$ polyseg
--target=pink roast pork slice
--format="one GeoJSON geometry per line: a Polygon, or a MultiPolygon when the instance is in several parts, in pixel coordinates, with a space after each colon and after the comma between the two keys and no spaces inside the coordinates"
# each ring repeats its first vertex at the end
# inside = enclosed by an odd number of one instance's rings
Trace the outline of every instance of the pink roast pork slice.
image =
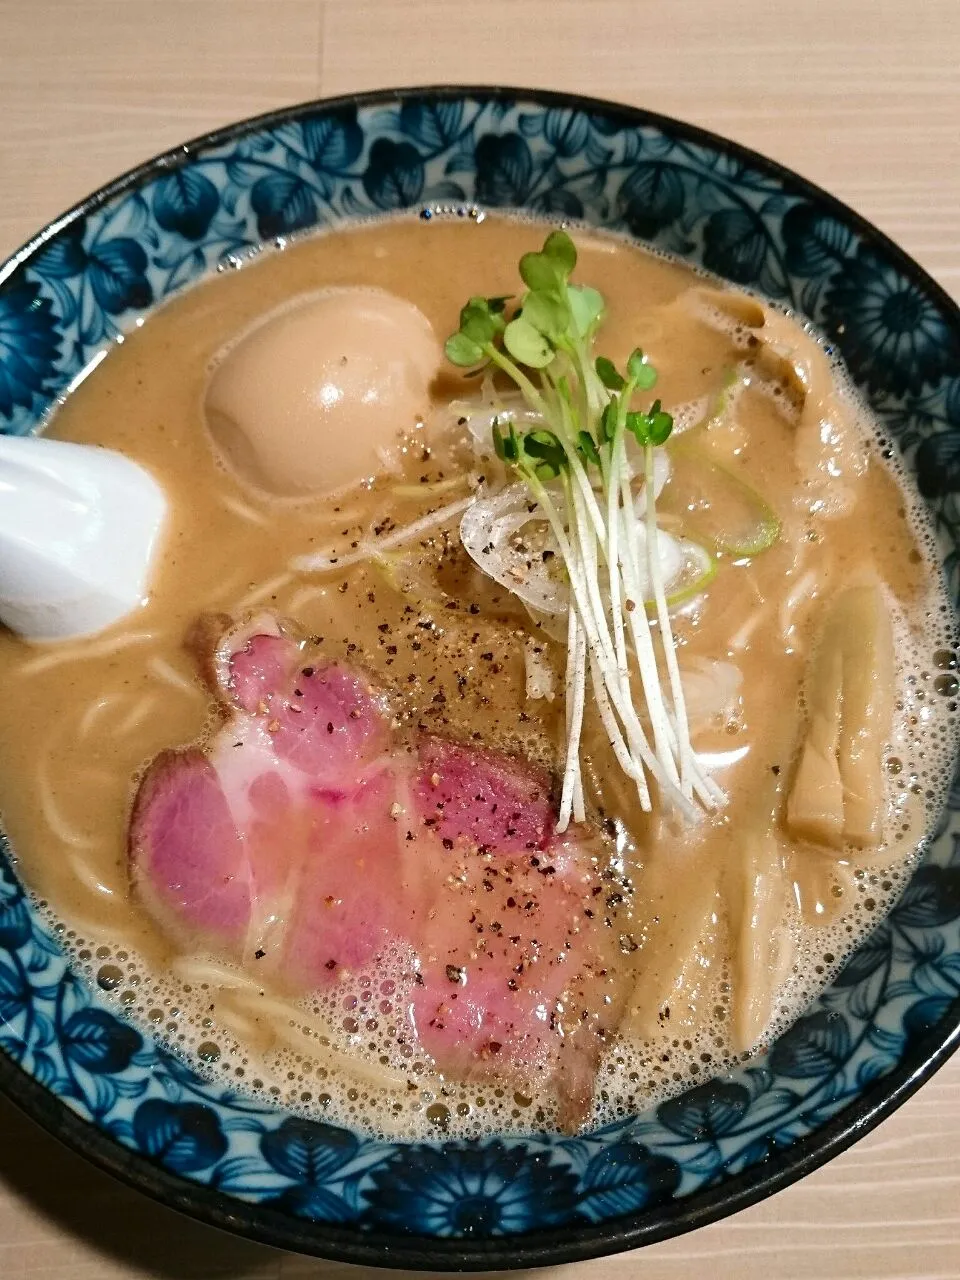
{"type": "Polygon", "coordinates": [[[136,890],[156,919],[187,948],[230,956],[296,994],[319,990],[399,956],[409,977],[406,1035],[432,1057],[440,1071],[457,1078],[493,1075],[524,1081],[554,1074],[569,1118],[579,1119],[590,1104],[595,1066],[619,1010],[601,875],[602,845],[586,830],[555,834],[548,773],[523,760],[429,736],[407,737],[394,730],[386,697],[360,671],[313,654],[292,630],[268,615],[243,626],[227,626],[216,642],[207,626],[203,663],[224,712],[222,725],[205,750],[164,751],[149,767],[136,797],[130,827],[130,859],[136,890]]]}

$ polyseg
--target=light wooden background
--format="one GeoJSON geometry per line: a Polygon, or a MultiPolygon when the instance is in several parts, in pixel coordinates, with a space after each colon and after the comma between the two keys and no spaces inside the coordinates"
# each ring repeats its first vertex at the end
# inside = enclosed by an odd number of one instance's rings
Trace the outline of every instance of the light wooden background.
{"type": "MultiPolygon", "coordinates": [[[[73,201],[135,162],[213,126],[301,99],[382,85],[451,81],[529,85],[576,90],[645,105],[704,125],[780,159],[834,192],[891,234],[956,296],[960,296],[960,0],[576,0],[83,0],[0,0],[0,257],[73,201]]],[[[956,1280],[960,1275],[960,1057],[877,1131],[805,1182],[725,1222],[645,1251],[565,1269],[563,1280],[868,1280],[956,1280]]],[[[290,1256],[231,1238],[183,1219],[96,1173],[0,1101],[0,1278],[16,1280],[346,1280],[357,1270],[290,1256]]]]}

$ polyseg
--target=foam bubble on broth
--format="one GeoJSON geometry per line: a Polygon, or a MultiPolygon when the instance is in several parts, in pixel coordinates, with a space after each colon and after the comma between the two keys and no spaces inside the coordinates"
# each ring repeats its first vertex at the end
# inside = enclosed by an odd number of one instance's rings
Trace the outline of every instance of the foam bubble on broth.
{"type": "MultiPolygon", "coordinates": [[[[222,1010],[224,997],[211,980],[182,981],[172,974],[156,974],[135,951],[87,941],[42,910],[75,967],[119,1015],[141,1024],[216,1089],[229,1089],[278,1104],[307,1117],[357,1128],[385,1137],[477,1137],[492,1131],[520,1133],[556,1125],[556,1102],[550,1097],[492,1081],[474,1085],[446,1082],[431,1073],[428,1060],[411,1045],[398,1048],[392,1032],[400,1013],[393,998],[402,987],[402,961],[386,959],[374,974],[358,973],[329,992],[290,1003],[289,1017],[283,1016],[286,1043],[265,1055],[257,1055],[222,1010]]],[[[217,969],[231,969],[217,960],[217,969]]]]}

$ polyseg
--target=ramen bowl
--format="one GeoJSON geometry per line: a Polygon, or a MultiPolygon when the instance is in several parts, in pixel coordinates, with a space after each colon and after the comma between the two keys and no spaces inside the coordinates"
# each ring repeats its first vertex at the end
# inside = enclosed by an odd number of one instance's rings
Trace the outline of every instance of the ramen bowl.
{"type": "MultiPolygon", "coordinates": [[[[15,849],[0,853],[0,1086],[23,1110],[87,1158],[160,1201],[216,1226],[284,1248],[365,1264],[444,1269],[528,1268],[615,1252],[696,1228],[775,1192],[830,1158],[881,1121],[944,1062],[960,1038],[960,788],[957,782],[900,900],[853,954],[827,989],[767,1051],[642,1113],[578,1136],[535,1133],[472,1140],[387,1141],[285,1112],[261,1098],[212,1084],[71,969],[64,926],[53,927],[19,880],[15,849]]],[[[571,96],[511,89],[432,88],[384,92],[305,104],[208,134],[116,180],[43,230],[0,270],[0,431],[31,433],[84,371],[171,294],[293,236],[403,209],[425,218],[467,218],[498,207],[620,231],[789,307],[821,328],[880,422],[886,448],[900,453],[935,523],[951,597],[956,599],[960,543],[960,312],[942,290],[892,243],[836,200],[768,160],[712,135],[651,113],[571,96]]]]}

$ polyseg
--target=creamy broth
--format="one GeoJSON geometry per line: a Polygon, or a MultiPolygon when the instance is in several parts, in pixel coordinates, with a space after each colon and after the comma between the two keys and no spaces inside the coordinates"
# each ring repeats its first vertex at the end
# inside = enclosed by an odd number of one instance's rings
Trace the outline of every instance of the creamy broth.
{"type": "MultiPolygon", "coordinates": [[[[396,1057],[386,1013],[366,1035],[350,1011],[370,1001],[371,975],[358,975],[332,997],[296,1002],[278,979],[243,973],[215,957],[183,957],[131,894],[126,833],[137,779],[158,751],[204,740],[216,710],[183,639],[199,616],[214,610],[239,617],[263,609],[294,620],[324,653],[368,671],[390,696],[398,725],[516,751],[558,770],[563,720],[563,652],[507,592],[478,573],[458,543],[454,518],[419,538],[421,563],[362,564],[320,577],[294,573],[288,562],[307,551],[347,551],[390,518],[394,528],[467,493],[468,458],[448,402],[475,394],[477,381],[444,373],[406,433],[391,474],[336,498],[278,502],[242,481],[218,460],[204,422],[204,392],[217,354],[266,313],[298,295],[350,284],[372,286],[416,303],[441,338],[452,330],[465,297],[513,292],[515,263],[543,234],[536,225],[488,217],[481,224],[399,219],[302,241],[199,286],[161,308],[68,397],[47,429],[54,438],[109,446],[140,462],[161,482],[172,507],[162,559],[147,605],[100,638],[43,648],[0,634],[0,810],[25,879],[57,921],[78,960],[135,1018],[153,1024],[193,1059],[308,1111],[386,1132],[517,1130],[556,1123],[556,1099],[508,1080],[478,1086],[436,1079],[428,1062],[396,1057]],[[525,696],[526,666],[532,648],[561,693],[552,700],[525,696]]],[[[940,583],[911,496],[882,458],[871,425],[811,336],[784,316],[720,311],[691,270],[612,238],[578,233],[578,278],[600,288],[609,305],[600,348],[620,363],[639,344],[660,370],[657,394],[668,407],[715,400],[741,360],[755,361],[738,394],[735,427],[720,421],[704,429],[705,449],[766,498],[783,525],[779,542],[755,557],[719,552],[716,579],[674,621],[683,666],[724,661],[741,672],[728,709],[695,727],[694,745],[715,767],[730,804],[688,828],[643,813],[610,762],[602,728],[587,710],[585,768],[590,811],[605,832],[622,1033],[601,1065],[594,1121],[613,1118],[713,1071],[790,1021],[895,898],[940,801],[940,768],[952,741],[949,712],[933,688],[946,627],[940,583]],[[827,851],[790,838],[781,822],[802,733],[804,682],[828,602],[843,585],[881,579],[893,609],[899,661],[882,842],[877,849],[827,851]],[[802,405],[778,379],[777,344],[811,351],[813,375],[802,405]],[[821,425],[828,418],[836,431],[825,483],[821,425]]],[[[665,522],[693,520],[680,453],[659,508],[665,522]]]]}

